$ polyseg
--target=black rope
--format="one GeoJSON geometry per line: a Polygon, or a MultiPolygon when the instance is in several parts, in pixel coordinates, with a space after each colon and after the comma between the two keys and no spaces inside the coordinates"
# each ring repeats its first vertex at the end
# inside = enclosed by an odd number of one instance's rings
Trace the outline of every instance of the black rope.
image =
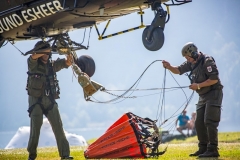
{"type": "MultiPolygon", "coordinates": [[[[159,120],[160,115],[162,112],[163,101],[165,100],[165,90],[164,88],[160,95],[157,109],[156,119],[159,120]],[[161,102],[162,99],[162,104],[161,102]],[[160,106],[161,104],[161,108],[160,106]]],[[[162,87],[165,88],[166,78],[166,67],[164,70],[163,82],[162,87]]]]}
{"type": "MultiPolygon", "coordinates": [[[[105,90],[103,92],[107,93],[113,96],[119,97],[120,96],[109,92],[105,90]]],[[[126,97],[120,97],[123,98],[136,98],[136,96],[128,97],[130,96],[126,97]]]]}
{"type": "Polygon", "coordinates": [[[182,105],[183,107],[185,103],[186,104],[183,110],[185,110],[189,103],[192,99],[194,94],[194,90],[189,97],[188,99],[187,97],[187,100],[173,113],[169,118],[164,121],[165,122],[161,124],[160,126],[164,125],[165,123],[166,122],[170,119],[174,118],[178,116],[177,112],[178,114],[178,112],[182,107],[182,105]]]}
{"type": "MultiPolygon", "coordinates": [[[[122,94],[115,98],[107,101],[99,101],[94,98],[96,101],[94,101],[90,99],[88,101],[94,102],[97,103],[110,103],[116,101],[120,98],[125,96],[128,92],[130,92],[135,85],[137,86],[139,83],[142,77],[149,68],[150,66],[156,62],[163,61],[161,60],[157,60],[153,61],[151,64],[150,63],[147,67],[140,76],[134,84],[122,94]]],[[[133,91],[130,95],[135,91],[133,89],[133,91]]],[[[124,98],[122,101],[125,100],[124,98]]]]}
{"type": "MultiPolygon", "coordinates": [[[[141,97],[143,97],[155,95],[162,93],[162,91],[160,92],[154,93],[145,95],[137,96],[135,96],[136,98],[141,97]]],[[[178,89],[174,89],[170,90],[164,92],[169,92],[177,90],[178,89]]]]}
{"type": "MultiPolygon", "coordinates": [[[[143,91],[156,90],[161,90],[174,89],[188,88],[190,86],[182,86],[180,87],[175,87],[161,88],[155,88],[141,89],[132,89],[129,91],[143,91]]],[[[126,89],[124,90],[113,90],[105,89],[105,91],[128,91],[126,89]]]]}
{"type": "Polygon", "coordinates": [[[90,37],[91,32],[92,28],[93,27],[90,27],[89,36],[87,48],[89,47],[90,37]]]}
{"type": "MultiPolygon", "coordinates": [[[[170,71],[169,72],[170,74],[174,80],[178,85],[179,87],[180,85],[174,77],[170,71]]],[[[181,87],[181,89],[183,92],[187,100],[187,96],[183,89],[181,87]]],[[[188,85],[188,87],[189,87],[189,86],[188,85]]]]}
{"type": "MultiPolygon", "coordinates": [[[[160,96],[158,106],[157,114],[156,119],[159,120],[161,116],[163,120],[159,123],[159,128],[162,127],[162,128],[166,127],[170,125],[170,129],[169,127],[168,131],[174,131],[174,129],[176,130],[175,124],[175,120],[173,120],[169,123],[166,125],[165,125],[167,121],[174,118],[178,116],[178,114],[177,114],[182,107],[186,104],[183,110],[185,110],[189,104],[193,97],[194,93],[194,90],[192,93],[188,98],[186,94],[183,89],[183,88],[187,88],[190,86],[180,86],[180,85],[171,73],[169,70],[169,74],[170,73],[172,77],[178,85],[178,87],[172,87],[166,88],[166,69],[164,70],[164,74],[162,88],[158,88],[142,89],[136,89],[136,88],[140,81],[142,77],[151,65],[154,63],[163,60],[155,60],[146,68],[137,80],[129,89],[125,90],[106,90],[108,89],[102,90],[107,93],[109,92],[107,91],[125,91],[124,93],[118,96],[119,95],[113,95],[118,97],[115,98],[107,101],[100,101],[93,97],[92,98],[96,101],[89,99],[89,101],[97,103],[110,103],[116,101],[121,98],[125,98],[123,100],[116,102],[113,104],[119,103],[128,98],[134,98],[138,97],[136,96],[129,97],[125,96],[128,92],[133,91],[128,95],[130,95],[135,91],[157,90],[163,90],[160,92],[160,96]],[[166,90],[170,90],[170,89],[174,90],[179,89],[181,89],[183,92],[186,98],[186,100],[170,117],[166,119],[165,116],[165,96],[166,90]]],[[[114,94],[110,93],[108,93],[112,95],[114,94]]]]}
{"type": "Polygon", "coordinates": [[[9,41],[6,41],[5,44],[4,44],[1,46],[0,47],[1,48],[7,45],[9,41]]]}
{"type": "MultiPolygon", "coordinates": [[[[136,84],[135,89],[137,88],[138,84],[139,84],[142,77],[141,77],[136,84]]],[[[118,102],[116,102],[113,104],[119,103],[127,99],[123,99],[118,102]]],[[[134,91],[132,91],[129,95],[129,96],[133,94],[134,91]]]]}
{"type": "MultiPolygon", "coordinates": [[[[165,127],[170,126],[168,130],[168,131],[173,133],[174,132],[176,131],[176,124],[175,126],[176,119],[175,119],[172,118],[175,118],[179,116],[179,114],[175,114],[182,108],[182,106],[185,104],[181,105],[181,107],[179,107],[171,117],[166,120],[165,121],[162,125],[161,123],[162,128],[167,128],[165,127]],[[174,120],[171,121],[171,122],[164,126],[164,124],[170,119],[172,119],[174,120]]],[[[192,100],[194,94],[194,90],[188,99],[185,106],[183,110],[186,109],[186,108],[191,100],[192,100]]]]}
{"type": "MultiPolygon", "coordinates": [[[[146,95],[138,96],[129,96],[132,95],[133,92],[126,97],[121,96],[108,92],[109,91],[128,91],[126,90],[104,90],[103,92],[107,93],[114,96],[122,98],[126,98],[118,102],[112,104],[114,104],[119,103],[123,101],[128,98],[134,98],[143,97],[159,94],[163,92],[163,91],[156,93],[146,95]]],[[[179,89],[180,88],[187,88],[190,86],[184,86],[182,87],[177,87],[163,88],[159,88],[143,89],[132,89],[129,91],[136,91],[151,90],[163,90],[168,89],[170,90],[164,92],[167,92],[179,89]]],[[[136,88],[140,81],[139,81],[135,88],[136,88]]]]}
{"type": "Polygon", "coordinates": [[[22,55],[25,55],[22,51],[15,46],[12,42],[8,41],[9,42],[19,51],[22,55]]]}
{"type": "Polygon", "coordinates": [[[83,39],[81,43],[79,44],[83,44],[84,40],[85,42],[85,37],[86,29],[85,27],[83,39]]]}
{"type": "MultiPolygon", "coordinates": [[[[187,96],[183,89],[183,87],[180,87],[180,85],[174,77],[170,71],[169,72],[170,74],[174,80],[178,85],[183,92],[186,98],[186,105],[183,110],[185,110],[192,98],[194,91],[190,96],[190,98],[187,98],[187,96]]],[[[170,118],[164,120],[160,126],[161,126],[165,123],[170,119],[174,117],[174,116],[180,109],[184,104],[182,105],[181,106],[170,118]]]]}
{"type": "MultiPolygon", "coordinates": [[[[167,125],[165,126],[163,126],[165,123],[171,119],[172,119],[178,116],[178,114],[176,114],[182,107],[185,103],[186,103],[186,104],[183,110],[182,111],[186,109],[193,97],[194,93],[194,90],[192,93],[189,98],[187,96],[183,89],[184,88],[186,88],[190,86],[181,87],[180,85],[174,77],[170,71],[168,72],[170,73],[172,77],[178,85],[180,87],[173,87],[176,88],[180,88],[183,92],[186,98],[186,100],[172,115],[168,118],[167,119],[163,118],[164,120],[161,122],[159,122],[159,128],[162,127],[162,128],[167,126],[170,125],[171,125],[169,130],[168,131],[175,129],[176,130],[175,124],[175,120],[174,120],[167,125]]],[[[160,95],[158,107],[156,119],[159,120],[159,118],[164,116],[165,117],[165,94],[166,90],[165,92],[166,87],[165,89],[166,81],[166,69],[165,71],[163,81],[163,88],[162,95],[160,95]],[[161,105],[161,108],[159,109],[160,104],[160,100],[162,100],[161,105]],[[162,96],[162,99],[161,98],[162,96]]]]}

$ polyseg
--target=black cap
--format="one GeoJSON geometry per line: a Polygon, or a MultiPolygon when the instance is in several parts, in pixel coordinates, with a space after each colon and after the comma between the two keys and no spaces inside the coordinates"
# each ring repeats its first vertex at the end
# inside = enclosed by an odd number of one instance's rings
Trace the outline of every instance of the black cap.
{"type": "Polygon", "coordinates": [[[46,42],[40,41],[38,41],[35,45],[33,49],[37,50],[50,48],[50,44],[46,42]]]}

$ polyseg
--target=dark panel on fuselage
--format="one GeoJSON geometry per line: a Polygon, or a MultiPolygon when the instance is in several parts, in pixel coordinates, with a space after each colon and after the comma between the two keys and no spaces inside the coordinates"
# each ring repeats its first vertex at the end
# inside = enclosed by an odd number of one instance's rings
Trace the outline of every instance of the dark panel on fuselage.
{"type": "Polygon", "coordinates": [[[35,0],[1,0],[0,11],[0,13],[12,8],[14,8],[23,4],[26,4],[35,0]]]}

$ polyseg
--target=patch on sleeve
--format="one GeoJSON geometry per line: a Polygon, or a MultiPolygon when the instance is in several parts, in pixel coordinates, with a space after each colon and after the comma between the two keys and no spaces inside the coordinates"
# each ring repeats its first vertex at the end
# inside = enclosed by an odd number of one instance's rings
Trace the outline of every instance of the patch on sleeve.
{"type": "Polygon", "coordinates": [[[210,66],[207,67],[208,72],[212,72],[212,67],[210,66]]]}

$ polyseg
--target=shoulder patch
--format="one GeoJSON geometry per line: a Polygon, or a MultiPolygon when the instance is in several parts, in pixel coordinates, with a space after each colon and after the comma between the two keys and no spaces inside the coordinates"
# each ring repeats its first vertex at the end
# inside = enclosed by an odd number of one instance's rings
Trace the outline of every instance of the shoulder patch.
{"type": "Polygon", "coordinates": [[[210,66],[207,67],[208,72],[212,72],[212,67],[210,66]]]}

